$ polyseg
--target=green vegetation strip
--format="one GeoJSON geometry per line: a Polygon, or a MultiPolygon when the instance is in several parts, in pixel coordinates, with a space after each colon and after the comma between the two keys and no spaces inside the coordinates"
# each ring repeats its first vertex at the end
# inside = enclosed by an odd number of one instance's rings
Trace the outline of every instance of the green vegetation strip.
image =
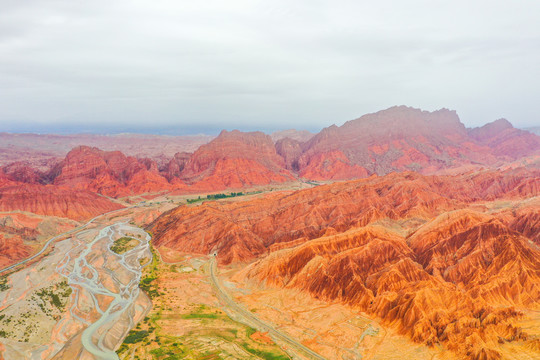
{"type": "Polygon", "coordinates": [[[8,281],[7,276],[0,276],[0,292],[3,291],[8,290],[10,288],[8,284],[8,281]]]}
{"type": "Polygon", "coordinates": [[[151,264],[144,268],[144,272],[139,286],[152,300],[153,307],[149,315],[142,320],[135,328],[129,332],[123,343],[116,352],[121,359],[150,359],[161,360],[194,359],[194,360],[231,358],[246,359],[285,360],[291,359],[277,345],[258,342],[251,337],[256,330],[232,319],[225,313],[219,309],[205,304],[194,304],[184,307],[179,314],[172,311],[164,300],[165,290],[159,288],[159,277],[169,272],[174,271],[174,267],[161,263],[154,250],[151,246],[153,255],[151,264]],[[176,336],[162,330],[161,325],[165,322],[170,324],[171,320],[179,322],[178,326],[187,330],[184,334],[176,336]]]}
{"type": "Polygon", "coordinates": [[[114,241],[113,245],[111,247],[111,251],[112,251],[118,254],[122,254],[134,248],[138,245],[139,241],[131,237],[122,237],[114,241]]]}
{"type": "Polygon", "coordinates": [[[198,198],[192,199],[187,199],[187,203],[190,204],[202,201],[209,200],[217,200],[227,198],[237,197],[240,196],[258,194],[263,192],[261,191],[252,191],[254,192],[249,192],[245,193],[241,192],[232,192],[229,194],[221,193],[215,194],[211,194],[204,197],[199,196],[198,198]]]}

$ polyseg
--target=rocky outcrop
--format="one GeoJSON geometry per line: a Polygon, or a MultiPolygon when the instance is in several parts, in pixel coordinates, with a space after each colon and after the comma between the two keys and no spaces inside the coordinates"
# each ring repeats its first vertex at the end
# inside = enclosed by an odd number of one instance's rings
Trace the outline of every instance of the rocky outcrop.
{"type": "Polygon", "coordinates": [[[42,183],[45,179],[46,175],[42,173],[38,170],[32,167],[29,163],[23,161],[19,161],[10,164],[4,167],[3,170],[4,174],[11,180],[15,182],[19,182],[33,184],[37,184],[42,183]]]}
{"type": "Polygon", "coordinates": [[[506,120],[499,120],[480,128],[466,129],[455,112],[446,109],[430,112],[403,106],[397,106],[371,114],[368,114],[339,126],[333,125],[324,129],[305,142],[278,140],[276,147],[285,160],[288,168],[294,170],[302,177],[315,180],[352,179],[374,174],[383,175],[397,171],[416,171],[424,173],[434,173],[443,170],[475,166],[492,166],[524,157],[538,155],[540,151],[540,137],[531,133],[516,129],[506,120]]]}
{"type": "Polygon", "coordinates": [[[168,163],[163,170],[166,178],[171,182],[180,177],[183,170],[185,166],[188,162],[192,154],[185,152],[176,153],[172,159],[168,163]]]}
{"type": "Polygon", "coordinates": [[[276,151],[284,160],[285,164],[285,167],[289,170],[297,172],[299,169],[299,165],[297,159],[301,156],[302,152],[302,143],[296,140],[289,138],[285,138],[277,141],[275,145],[276,151]]]}
{"type": "MultiPolygon", "coordinates": [[[[460,166],[465,163],[477,163],[488,164],[496,162],[488,147],[478,145],[468,137],[466,129],[455,112],[445,109],[433,112],[424,111],[403,106],[399,106],[363,116],[358,119],[350,121],[339,127],[334,125],[324,129],[304,145],[303,154],[299,157],[300,171],[309,166],[313,168],[329,168],[323,163],[344,162],[364,168],[368,174],[376,173],[382,175],[395,171],[405,171],[410,170],[428,172],[433,172],[440,169],[460,166]],[[335,153],[341,153],[338,158],[335,153]]],[[[357,177],[357,172],[347,172],[338,167],[338,172],[332,178],[347,179],[357,177]]],[[[327,174],[310,172],[305,174],[322,178],[330,176],[327,174]]]]}

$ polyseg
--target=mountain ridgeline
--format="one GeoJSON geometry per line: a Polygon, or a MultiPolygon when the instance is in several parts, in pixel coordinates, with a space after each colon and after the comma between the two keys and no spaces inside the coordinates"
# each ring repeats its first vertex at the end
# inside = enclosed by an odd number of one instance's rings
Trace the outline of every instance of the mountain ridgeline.
{"type": "Polygon", "coordinates": [[[308,133],[287,131],[273,137],[260,132],[223,131],[215,138],[192,153],[180,152],[168,159],[158,156],[150,158],[127,156],[119,151],[103,151],[95,147],[79,146],[70,151],[64,159],[44,169],[38,169],[24,162],[12,163],[0,168],[0,186],[27,184],[51,184],[79,190],[87,190],[115,198],[138,194],[165,191],[188,193],[244,188],[251,186],[284,183],[300,178],[311,180],[344,180],[367,177],[373,174],[384,175],[392,172],[413,171],[425,174],[434,174],[445,171],[461,171],[482,167],[495,167],[526,158],[526,163],[537,164],[540,153],[540,136],[514,128],[508,121],[501,119],[479,128],[467,129],[460,121],[456,113],[446,109],[431,112],[400,106],[363,116],[339,126],[333,125],[310,137],[308,133]]]}

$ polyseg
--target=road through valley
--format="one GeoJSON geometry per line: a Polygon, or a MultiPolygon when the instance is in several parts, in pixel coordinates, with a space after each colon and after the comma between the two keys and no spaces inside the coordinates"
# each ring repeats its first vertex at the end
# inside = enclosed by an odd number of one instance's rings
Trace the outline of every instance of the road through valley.
{"type": "Polygon", "coordinates": [[[258,331],[268,332],[272,337],[280,342],[285,344],[296,352],[301,354],[309,359],[325,360],[325,358],[302,344],[293,338],[275,328],[271,325],[259,319],[252,313],[234,301],[234,300],[228,292],[222,285],[217,276],[217,262],[215,256],[211,256],[209,266],[210,279],[218,297],[234,314],[246,320],[249,325],[256,327],[258,331]]]}

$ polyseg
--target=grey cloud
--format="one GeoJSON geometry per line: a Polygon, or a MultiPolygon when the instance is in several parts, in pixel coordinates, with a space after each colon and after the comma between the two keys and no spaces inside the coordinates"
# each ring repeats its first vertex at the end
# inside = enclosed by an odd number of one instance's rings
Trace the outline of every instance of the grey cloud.
{"type": "Polygon", "coordinates": [[[488,1],[382,1],[377,3],[352,1],[207,1],[203,2],[181,1],[9,1],[3,0],[0,16],[0,129],[14,130],[19,122],[25,128],[51,125],[51,129],[94,123],[97,131],[111,124],[131,130],[146,128],[149,121],[159,127],[188,129],[192,126],[257,128],[295,127],[314,130],[397,104],[404,104],[431,110],[443,107],[455,108],[467,125],[477,125],[504,116],[518,126],[538,124],[536,99],[540,93],[540,29],[535,18],[540,9],[539,2],[523,0],[508,3],[488,1]]]}

